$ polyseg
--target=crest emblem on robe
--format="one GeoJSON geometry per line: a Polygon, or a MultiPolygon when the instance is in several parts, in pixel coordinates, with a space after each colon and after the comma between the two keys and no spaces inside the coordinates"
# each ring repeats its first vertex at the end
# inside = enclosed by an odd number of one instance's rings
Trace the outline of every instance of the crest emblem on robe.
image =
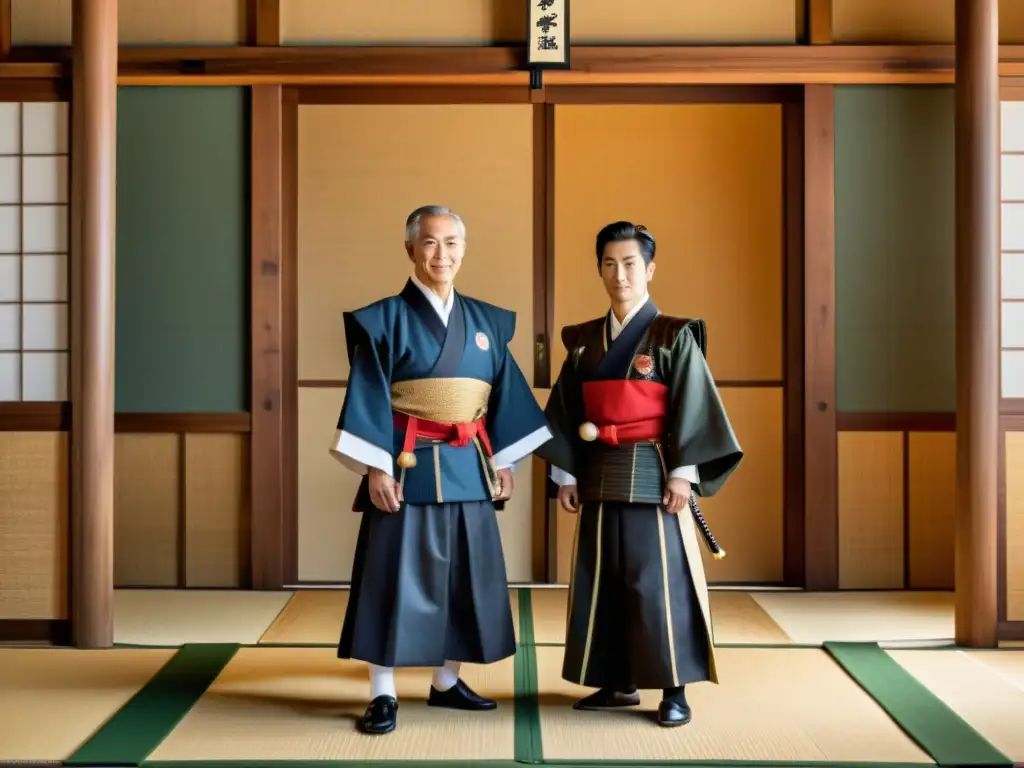
{"type": "Polygon", "coordinates": [[[486,351],[489,349],[489,341],[486,335],[482,332],[478,332],[475,337],[475,342],[479,349],[486,351]]]}
{"type": "Polygon", "coordinates": [[[633,366],[638,373],[643,376],[649,376],[653,371],[653,361],[650,355],[637,355],[634,359],[633,366]]]}

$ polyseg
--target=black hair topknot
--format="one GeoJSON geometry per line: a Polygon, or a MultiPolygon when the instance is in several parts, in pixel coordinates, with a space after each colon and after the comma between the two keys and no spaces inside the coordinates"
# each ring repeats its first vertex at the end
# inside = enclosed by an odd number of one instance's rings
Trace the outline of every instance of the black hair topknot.
{"type": "Polygon", "coordinates": [[[596,255],[599,268],[602,261],[605,248],[611,242],[633,240],[637,241],[646,264],[650,264],[655,259],[656,243],[654,236],[642,225],[624,221],[619,221],[607,225],[601,229],[596,238],[596,255]]]}

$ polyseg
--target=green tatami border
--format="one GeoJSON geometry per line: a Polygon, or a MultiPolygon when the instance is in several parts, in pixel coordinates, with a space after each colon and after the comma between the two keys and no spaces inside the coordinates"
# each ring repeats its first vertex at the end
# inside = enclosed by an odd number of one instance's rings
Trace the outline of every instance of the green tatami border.
{"type": "Polygon", "coordinates": [[[141,765],[178,724],[210,686],[239,649],[239,644],[208,643],[185,645],[117,712],[70,756],[62,762],[68,766],[96,766],[100,768],[141,765]]]}
{"type": "Polygon", "coordinates": [[[1014,766],[1014,761],[1002,753],[876,643],[848,643],[826,642],[823,647],[835,660],[915,742],[941,766],[1014,766]]]}
{"type": "MultiPolygon", "coordinates": [[[[484,768],[520,768],[526,763],[510,760],[474,760],[289,760],[165,761],[146,761],[141,768],[351,768],[355,766],[381,768],[439,768],[480,766],[484,768]]],[[[788,762],[766,761],[702,761],[698,762],[674,761],[565,761],[552,760],[541,763],[562,768],[618,768],[626,766],[655,766],[689,768],[721,768],[726,765],[738,768],[935,768],[935,764],[925,763],[788,762]]]]}
{"type": "Polygon", "coordinates": [[[515,742],[514,755],[517,763],[536,764],[544,762],[541,737],[537,671],[534,644],[533,616],[531,594],[521,592],[518,597],[519,603],[519,641],[515,662],[515,700],[514,723],[515,742]]]}

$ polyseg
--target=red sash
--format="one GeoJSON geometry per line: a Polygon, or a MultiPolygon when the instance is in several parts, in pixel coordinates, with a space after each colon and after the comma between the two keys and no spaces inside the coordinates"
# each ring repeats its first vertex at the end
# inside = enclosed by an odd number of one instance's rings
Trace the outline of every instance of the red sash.
{"type": "Polygon", "coordinates": [[[584,416],[596,429],[596,439],[610,445],[616,445],[640,442],[659,441],[663,439],[666,426],[668,388],[664,384],[642,380],[603,380],[583,383],[584,416]]]}
{"type": "Polygon", "coordinates": [[[394,424],[397,429],[404,430],[403,452],[413,453],[417,437],[443,441],[454,447],[466,447],[475,437],[479,439],[488,456],[494,456],[486,429],[484,418],[469,423],[451,424],[431,421],[395,412],[394,417],[394,424]]]}

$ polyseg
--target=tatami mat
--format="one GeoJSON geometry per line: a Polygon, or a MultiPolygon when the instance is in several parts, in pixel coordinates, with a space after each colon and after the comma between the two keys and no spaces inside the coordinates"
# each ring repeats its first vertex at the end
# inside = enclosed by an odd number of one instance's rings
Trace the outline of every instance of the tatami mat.
{"type": "Polygon", "coordinates": [[[826,641],[853,642],[951,641],[954,636],[953,595],[945,592],[751,592],[751,596],[796,644],[819,644],[826,641]]]}
{"type": "MultiPolygon", "coordinates": [[[[334,645],[338,643],[349,596],[349,590],[304,590],[296,592],[259,641],[261,643],[290,644],[321,644],[334,645]]],[[[519,615],[517,590],[509,591],[514,629],[518,639],[519,633],[518,619],[519,615]]]]}
{"type": "Polygon", "coordinates": [[[0,652],[0,761],[62,761],[70,755],[147,683],[173,655],[174,651],[162,649],[124,649],[93,651],[54,649],[22,649],[2,648],[0,652]]]}
{"type": "Polygon", "coordinates": [[[660,698],[660,691],[643,691],[640,711],[582,712],[571,709],[572,702],[591,691],[561,680],[562,648],[539,646],[536,650],[540,695],[540,716],[544,758],[566,760],[693,760],[898,762],[933,763],[930,757],[921,750],[825,651],[815,649],[721,648],[717,653],[721,685],[703,683],[687,687],[687,698],[693,709],[693,721],[683,729],[660,729],[651,719],[660,698]]]}
{"type": "MultiPolygon", "coordinates": [[[[734,644],[788,644],[792,642],[786,634],[748,594],[736,591],[711,591],[710,596],[715,643],[734,644]]],[[[565,640],[566,614],[568,595],[568,589],[536,589],[531,591],[535,642],[543,644],[562,644],[565,640]]]]}
{"type": "Polygon", "coordinates": [[[1024,652],[1004,650],[995,651],[925,650],[888,650],[892,657],[994,746],[1015,762],[1024,762],[1024,652]]]}
{"type": "Polygon", "coordinates": [[[514,657],[492,665],[466,665],[461,675],[472,688],[499,701],[498,711],[475,713],[429,708],[424,704],[431,677],[430,669],[400,669],[395,673],[399,697],[398,730],[386,738],[370,738],[357,731],[356,720],[363,714],[370,694],[365,663],[338,661],[333,648],[242,648],[206,693],[149,760],[455,760],[512,759],[514,755],[514,657]]]}
{"type": "Polygon", "coordinates": [[[307,590],[295,592],[280,613],[259,640],[260,643],[315,644],[334,644],[338,642],[348,601],[349,590],[307,590]]]}
{"type": "Polygon", "coordinates": [[[207,643],[230,642],[245,644],[255,644],[288,601],[291,592],[264,592],[240,590],[116,590],[115,595],[115,617],[114,638],[116,643],[132,645],[180,645],[186,643],[207,643]]]}

